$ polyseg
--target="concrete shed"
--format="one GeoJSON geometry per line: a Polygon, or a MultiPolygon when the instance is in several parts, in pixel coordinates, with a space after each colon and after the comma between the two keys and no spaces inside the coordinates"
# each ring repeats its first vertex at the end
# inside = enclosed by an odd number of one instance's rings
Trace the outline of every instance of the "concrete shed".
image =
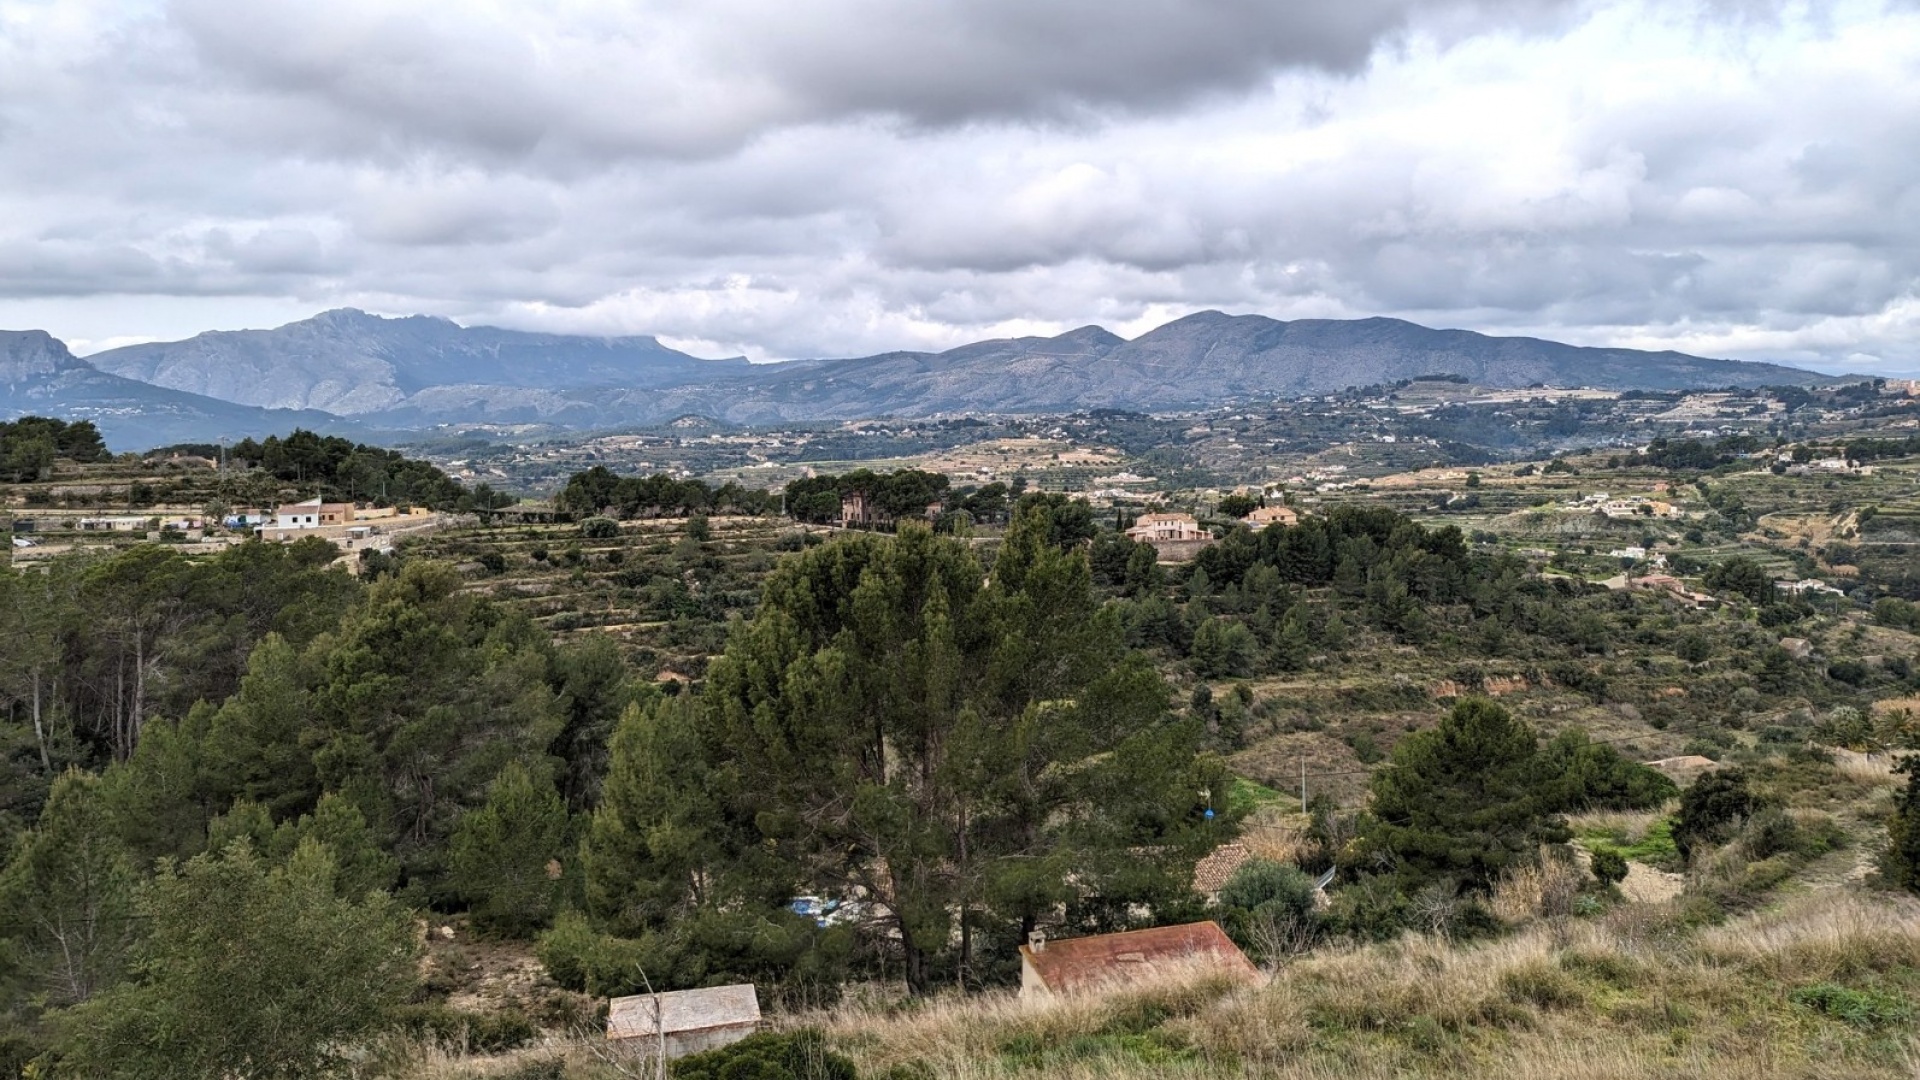
{"type": "Polygon", "coordinates": [[[755,988],[750,983],[718,987],[616,998],[609,1003],[607,1038],[650,1049],[657,1032],[664,1033],[668,1059],[722,1047],[746,1038],[759,1028],[760,1015],[755,988]]]}

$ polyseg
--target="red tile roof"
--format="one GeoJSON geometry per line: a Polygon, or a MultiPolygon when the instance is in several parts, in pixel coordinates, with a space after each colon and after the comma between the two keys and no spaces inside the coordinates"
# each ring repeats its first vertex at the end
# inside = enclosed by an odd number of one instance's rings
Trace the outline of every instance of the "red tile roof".
{"type": "Polygon", "coordinates": [[[1046,942],[1038,951],[1026,944],[1019,948],[1024,960],[1049,992],[1068,993],[1108,983],[1126,983],[1192,962],[1217,967],[1221,972],[1250,978],[1258,976],[1254,966],[1213,921],[1046,942]]]}
{"type": "Polygon", "coordinates": [[[1231,842],[1219,846],[1196,864],[1194,872],[1194,892],[1210,897],[1217,894],[1234,873],[1252,857],[1252,852],[1243,843],[1231,842]]]}

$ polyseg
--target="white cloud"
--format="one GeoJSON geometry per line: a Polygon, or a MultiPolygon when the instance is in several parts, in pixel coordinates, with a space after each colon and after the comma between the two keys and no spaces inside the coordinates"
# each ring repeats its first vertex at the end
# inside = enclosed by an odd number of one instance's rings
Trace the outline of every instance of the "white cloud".
{"type": "Polygon", "coordinates": [[[1910,150],[1920,139],[1920,13],[1896,4],[1660,4],[1642,0],[1296,5],[1254,0],[883,3],[879,0],[589,2],[585,0],[344,0],[322,7],[197,0],[131,7],[106,0],[0,0],[0,317],[91,342],[236,325],[343,304],[556,330],[645,334],[761,358],[941,347],[984,336],[1063,330],[1095,320],[1127,334],[1205,306],[1299,318],[1391,314],[1443,325],[1882,371],[1919,369],[1920,184],[1910,150]]]}

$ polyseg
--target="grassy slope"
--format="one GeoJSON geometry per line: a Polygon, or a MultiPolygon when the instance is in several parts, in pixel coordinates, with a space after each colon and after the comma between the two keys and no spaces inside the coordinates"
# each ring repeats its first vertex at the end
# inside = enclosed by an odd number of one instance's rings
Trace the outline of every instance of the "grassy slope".
{"type": "MultiPolygon", "coordinates": [[[[1325,949],[1287,965],[1254,987],[1184,972],[1113,994],[1028,1005],[1006,992],[907,1006],[894,1002],[854,1003],[821,1013],[782,1018],[782,1025],[816,1025],[861,1066],[861,1075],[971,1080],[993,1077],[1109,1078],[1261,1076],[1279,1078],[1498,1077],[1524,1080],[1759,1077],[1870,1080],[1914,1075],[1913,1001],[1920,996],[1920,901],[1827,888],[1799,893],[1764,911],[1711,927],[1696,927],[1689,901],[1623,905],[1597,918],[1543,921],[1496,941],[1463,945],[1414,935],[1390,944],[1325,949]]],[[[418,1080],[543,1077],[585,1080],[647,1074],[589,1034],[490,1059],[423,1051],[406,1074],[418,1080]]]]}

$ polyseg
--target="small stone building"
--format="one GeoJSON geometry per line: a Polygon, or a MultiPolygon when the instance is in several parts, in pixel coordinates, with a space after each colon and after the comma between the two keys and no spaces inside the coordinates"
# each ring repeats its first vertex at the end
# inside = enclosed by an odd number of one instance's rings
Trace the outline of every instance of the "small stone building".
{"type": "Polygon", "coordinates": [[[1022,960],[1021,998],[1030,1001],[1147,981],[1157,976],[1202,968],[1250,981],[1259,978],[1255,967],[1215,922],[1203,922],[1054,941],[1039,938],[1019,948],[1022,960]]]}
{"type": "Polygon", "coordinates": [[[616,998],[609,1003],[607,1038],[650,1051],[657,1035],[664,1035],[666,1056],[670,1059],[730,1045],[756,1032],[761,1019],[755,989],[750,983],[727,986],[616,998]]]}

